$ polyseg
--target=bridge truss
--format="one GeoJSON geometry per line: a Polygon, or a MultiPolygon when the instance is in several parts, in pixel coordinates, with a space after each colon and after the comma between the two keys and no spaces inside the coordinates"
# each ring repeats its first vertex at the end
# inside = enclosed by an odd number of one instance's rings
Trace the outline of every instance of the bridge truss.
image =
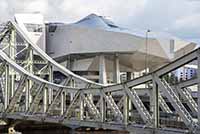
{"type": "Polygon", "coordinates": [[[195,133],[199,133],[200,109],[200,48],[194,51],[144,76],[119,84],[107,86],[90,81],[73,73],[56,62],[31,41],[29,37],[25,34],[15,22],[8,22],[3,28],[0,34],[0,107],[0,118],[7,120],[8,119],[27,121],[34,121],[52,123],[56,123],[68,126],[92,127],[119,130],[125,130],[137,132],[143,131],[149,133],[151,132],[184,133],[190,132],[195,133]],[[170,79],[166,79],[173,71],[191,62],[196,62],[198,67],[196,77],[186,81],[174,84],[170,79]],[[138,87],[140,85],[148,85],[147,89],[151,89],[153,96],[151,102],[154,105],[152,109],[142,101],[138,87]],[[198,99],[197,104],[191,94],[186,88],[192,85],[198,85],[198,99]],[[54,72],[55,70],[60,72],[64,77],[55,80],[54,72]],[[16,42],[16,37],[20,37],[21,43],[16,42]],[[171,126],[174,122],[181,125],[177,129],[177,125],[171,126]],[[183,104],[182,99],[188,100],[186,104],[183,104]],[[165,103],[167,99],[171,104],[165,103]]]}

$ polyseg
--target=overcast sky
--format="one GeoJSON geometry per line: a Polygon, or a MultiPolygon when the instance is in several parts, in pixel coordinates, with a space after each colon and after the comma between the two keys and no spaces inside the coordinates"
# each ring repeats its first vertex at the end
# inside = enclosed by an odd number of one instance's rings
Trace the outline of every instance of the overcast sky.
{"type": "Polygon", "coordinates": [[[106,16],[112,19],[115,23],[120,25],[120,26],[132,29],[139,29],[143,30],[150,29],[153,31],[163,31],[171,33],[181,38],[200,42],[200,0],[0,0],[0,21],[5,21],[9,19],[13,18],[14,13],[33,12],[39,11],[44,15],[46,20],[51,21],[74,22],[88,15],[88,14],[95,13],[99,15],[106,16]]]}

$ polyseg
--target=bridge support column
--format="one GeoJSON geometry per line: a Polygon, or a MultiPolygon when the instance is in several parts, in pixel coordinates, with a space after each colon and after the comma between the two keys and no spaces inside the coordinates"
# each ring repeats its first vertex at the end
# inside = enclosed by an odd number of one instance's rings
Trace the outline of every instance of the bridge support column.
{"type": "Polygon", "coordinates": [[[124,118],[123,116],[124,120],[124,124],[127,125],[129,122],[129,98],[125,93],[124,104],[123,110],[124,118]]]}
{"type": "Polygon", "coordinates": [[[158,85],[155,81],[153,77],[153,92],[152,90],[153,94],[153,118],[154,122],[153,120],[154,124],[154,127],[157,128],[159,127],[159,90],[158,85]]]}
{"type": "MultiPolygon", "coordinates": [[[[48,90],[48,102],[50,105],[53,99],[53,91],[50,87],[48,90]]],[[[53,82],[53,68],[50,64],[49,69],[49,82],[53,82]]]]}
{"type": "Polygon", "coordinates": [[[30,80],[27,79],[26,84],[26,89],[25,93],[26,91],[25,102],[25,110],[27,111],[29,109],[30,105],[30,80]]]}
{"type": "Polygon", "coordinates": [[[152,112],[153,114],[154,108],[154,104],[155,104],[154,100],[154,96],[156,96],[152,93],[154,93],[153,90],[154,89],[150,90],[149,89],[149,93],[150,97],[149,95],[150,103],[150,112],[152,112]]]}
{"type": "MultiPolygon", "coordinates": [[[[70,101],[72,102],[75,94],[73,91],[71,94],[70,92],[70,101]]],[[[71,87],[75,87],[75,83],[73,79],[70,80],[70,85],[71,87]]]]}
{"type": "Polygon", "coordinates": [[[101,121],[102,122],[104,122],[106,117],[105,103],[105,101],[103,95],[100,96],[101,101],[99,102],[101,102],[100,105],[101,121]]]}
{"type": "MultiPolygon", "coordinates": [[[[29,47],[29,60],[28,58],[29,62],[29,72],[33,74],[34,74],[33,68],[34,64],[34,58],[33,49],[32,51],[30,44],[29,47]]],[[[29,107],[32,100],[32,97],[30,93],[30,89],[33,85],[33,84],[32,80],[28,80],[27,86],[28,88],[26,90],[28,96],[26,96],[27,98],[26,97],[27,101],[26,103],[28,104],[26,104],[28,108],[29,107]]]]}
{"type": "MultiPolygon", "coordinates": [[[[132,114],[132,103],[129,97],[128,98],[129,103],[128,101],[129,107],[128,105],[129,110],[129,114],[128,114],[131,118],[132,114]]],[[[133,79],[134,78],[134,74],[131,72],[127,72],[127,81],[133,79]]]]}
{"type": "Polygon", "coordinates": [[[120,83],[120,68],[119,59],[117,55],[114,55],[113,68],[113,82],[116,83],[120,83]]]}
{"type": "MultiPolygon", "coordinates": [[[[9,57],[13,60],[15,60],[15,31],[16,30],[12,29],[10,34],[9,47],[9,57]]],[[[12,97],[13,96],[15,91],[14,92],[15,88],[15,73],[14,69],[11,69],[11,67],[9,71],[10,77],[10,81],[11,79],[10,86],[10,96],[12,97]]]]}
{"type": "Polygon", "coordinates": [[[66,103],[66,93],[63,91],[61,94],[61,115],[63,115],[65,109],[66,103]]]}
{"type": "Polygon", "coordinates": [[[7,109],[7,107],[9,104],[9,98],[10,94],[9,89],[10,89],[9,76],[9,65],[6,65],[5,70],[5,89],[4,93],[5,95],[4,100],[5,98],[4,103],[4,109],[7,109]]]}
{"type": "MultiPolygon", "coordinates": [[[[200,127],[200,50],[198,50],[197,53],[197,66],[198,64],[197,73],[197,77],[198,83],[197,81],[198,85],[198,123],[200,127]]],[[[200,129],[200,128],[199,127],[199,129],[200,129]]]]}
{"type": "MultiPolygon", "coordinates": [[[[79,99],[80,103],[80,120],[84,120],[84,103],[82,95],[79,96],[81,97],[79,98],[80,100],[79,99]]],[[[82,92],[81,92],[81,94],[84,94],[82,92]]]]}
{"type": "Polygon", "coordinates": [[[45,88],[43,90],[43,113],[45,113],[47,109],[47,94],[48,90],[49,89],[45,88]]]}
{"type": "Polygon", "coordinates": [[[107,84],[107,80],[106,69],[105,56],[104,55],[100,55],[99,58],[99,82],[103,84],[107,84]]]}

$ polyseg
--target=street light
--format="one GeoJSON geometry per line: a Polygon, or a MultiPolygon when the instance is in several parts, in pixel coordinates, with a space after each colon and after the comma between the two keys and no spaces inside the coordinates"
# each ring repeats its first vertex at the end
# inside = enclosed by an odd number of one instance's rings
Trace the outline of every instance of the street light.
{"type": "Polygon", "coordinates": [[[148,29],[146,32],[145,46],[145,53],[146,51],[145,58],[145,74],[149,73],[147,72],[148,64],[148,33],[152,31],[148,29]]]}

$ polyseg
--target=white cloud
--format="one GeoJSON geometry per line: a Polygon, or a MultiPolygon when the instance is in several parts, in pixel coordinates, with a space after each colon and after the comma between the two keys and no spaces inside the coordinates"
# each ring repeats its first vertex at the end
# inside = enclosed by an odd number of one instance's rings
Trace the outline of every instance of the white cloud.
{"type": "MultiPolygon", "coordinates": [[[[0,13],[5,13],[5,11],[6,11],[8,7],[8,3],[4,0],[2,0],[0,3],[0,13]]],[[[8,15],[6,14],[2,15],[1,14],[0,21],[3,21],[8,18],[8,15]]]]}
{"type": "Polygon", "coordinates": [[[25,6],[24,9],[25,12],[41,12],[42,14],[46,14],[48,9],[48,1],[44,0],[40,1],[42,0],[35,0],[33,1],[29,2],[31,3],[27,3],[29,4],[25,6]]]}
{"type": "Polygon", "coordinates": [[[194,15],[186,16],[176,20],[175,23],[175,29],[190,28],[194,30],[196,27],[200,27],[199,23],[200,21],[200,14],[192,14],[194,15]]]}

